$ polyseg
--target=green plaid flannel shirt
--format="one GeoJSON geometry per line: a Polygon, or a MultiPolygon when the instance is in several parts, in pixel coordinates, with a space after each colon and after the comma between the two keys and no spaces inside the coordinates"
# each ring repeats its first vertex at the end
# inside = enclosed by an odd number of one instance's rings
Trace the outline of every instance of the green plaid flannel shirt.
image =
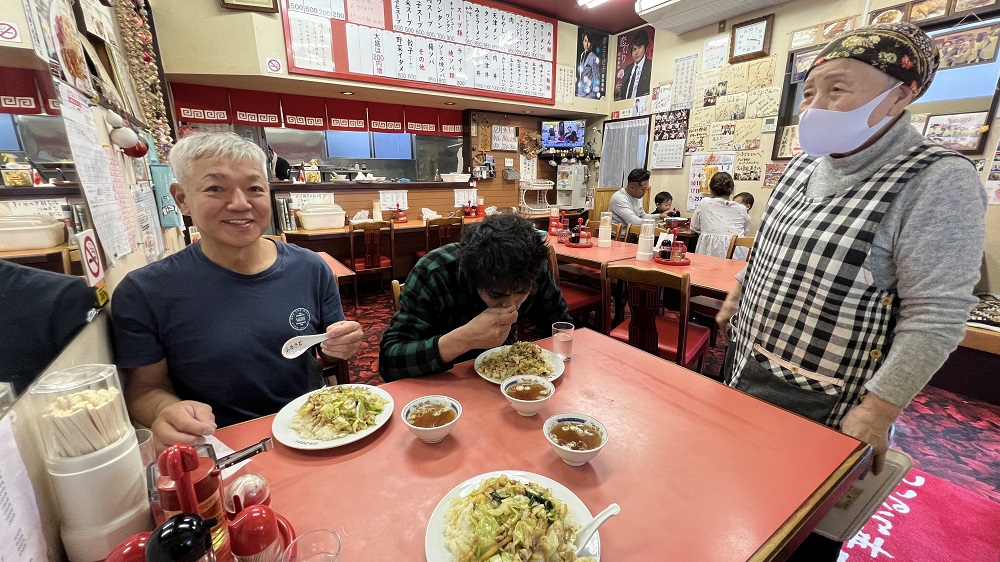
{"type": "MultiPolygon", "coordinates": [[[[400,309],[394,315],[380,343],[379,368],[381,377],[386,381],[433,374],[448,370],[456,363],[475,358],[483,350],[472,350],[450,362],[442,361],[437,343],[441,336],[469,322],[487,308],[477,291],[466,286],[459,272],[460,243],[452,243],[431,251],[415,265],[408,276],[400,301],[400,309]]],[[[529,296],[519,308],[519,318],[525,318],[546,333],[551,323],[558,321],[571,321],[566,303],[546,265],[529,296]]],[[[505,344],[515,343],[515,333],[513,328],[505,344]]]]}

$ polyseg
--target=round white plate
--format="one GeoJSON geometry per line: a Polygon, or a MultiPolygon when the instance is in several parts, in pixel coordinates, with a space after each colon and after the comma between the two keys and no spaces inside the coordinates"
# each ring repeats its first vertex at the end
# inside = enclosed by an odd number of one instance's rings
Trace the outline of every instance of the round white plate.
{"type": "Polygon", "coordinates": [[[375,432],[391,418],[394,405],[391,395],[379,387],[361,384],[346,384],[338,386],[365,388],[374,394],[387,400],[382,412],[375,417],[375,425],[355,433],[333,440],[325,440],[307,439],[300,436],[298,432],[289,427],[298,409],[315,391],[303,395],[289,403],[278,412],[272,423],[272,433],[279,442],[289,447],[304,450],[318,450],[335,448],[355,442],[375,432]]]}
{"type": "MultiPolygon", "coordinates": [[[[475,476],[461,483],[444,496],[431,514],[425,534],[425,554],[427,562],[451,562],[455,558],[447,549],[444,542],[445,513],[453,498],[464,497],[473,491],[483,480],[505,474],[513,480],[535,483],[551,490],[554,497],[566,504],[572,517],[574,525],[580,527],[590,522],[594,518],[584,503],[569,489],[557,482],[541,475],[517,470],[501,470],[475,476]]],[[[600,562],[600,539],[598,530],[591,538],[586,545],[584,556],[592,557],[600,562]]]]}
{"type": "MultiPolygon", "coordinates": [[[[549,381],[553,381],[559,378],[563,373],[565,369],[564,361],[557,355],[553,352],[542,348],[553,368],[553,372],[548,378],[549,381]]],[[[500,384],[502,381],[496,378],[490,377],[480,371],[480,366],[483,360],[488,356],[496,352],[500,352],[510,346],[502,346],[490,349],[483,352],[475,359],[474,366],[477,373],[483,378],[495,384],[500,384]]]]}

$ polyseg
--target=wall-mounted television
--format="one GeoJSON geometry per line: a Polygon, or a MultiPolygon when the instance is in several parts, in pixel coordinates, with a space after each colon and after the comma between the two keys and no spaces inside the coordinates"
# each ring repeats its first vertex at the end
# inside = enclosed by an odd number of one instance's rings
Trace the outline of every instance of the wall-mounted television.
{"type": "Polygon", "coordinates": [[[566,149],[580,147],[584,147],[584,140],[586,129],[586,122],[583,120],[572,120],[568,121],[548,121],[542,122],[542,130],[541,132],[543,148],[549,148],[566,149]]]}

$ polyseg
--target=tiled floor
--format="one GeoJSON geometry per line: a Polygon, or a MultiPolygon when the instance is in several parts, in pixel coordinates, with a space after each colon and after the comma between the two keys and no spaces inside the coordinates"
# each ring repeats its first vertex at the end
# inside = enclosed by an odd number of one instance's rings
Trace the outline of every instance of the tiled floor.
{"type": "MultiPolygon", "coordinates": [[[[979,493],[1000,503],[1000,407],[967,399],[956,394],[928,386],[915,398],[898,419],[895,446],[913,457],[915,467],[979,493]]],[[[348,307],[348,319],[359,319],[366,333],[366,340],[358,357],[351,361],[352,381],[378,385],[382,382],[377,372],[378,360],[378,345],[392,311],[390,291],[380,293],[362,290],[360,313],[355,315],[352,307],[348,307]]],[[[720,372],[725,346],[724,336],[709,353],[704,372],[713,376],[720,372]]]]}

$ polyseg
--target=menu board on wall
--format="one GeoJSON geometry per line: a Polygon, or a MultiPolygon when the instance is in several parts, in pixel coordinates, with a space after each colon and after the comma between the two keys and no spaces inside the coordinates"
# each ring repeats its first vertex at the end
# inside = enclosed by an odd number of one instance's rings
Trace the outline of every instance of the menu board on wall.
{"type": "Polygon", "coordinates": [[[290,73],[413,87],[539,103],[555,104],[556,20],[481,0],[335,0],[283,0],[282,18],[290,73]]]}

